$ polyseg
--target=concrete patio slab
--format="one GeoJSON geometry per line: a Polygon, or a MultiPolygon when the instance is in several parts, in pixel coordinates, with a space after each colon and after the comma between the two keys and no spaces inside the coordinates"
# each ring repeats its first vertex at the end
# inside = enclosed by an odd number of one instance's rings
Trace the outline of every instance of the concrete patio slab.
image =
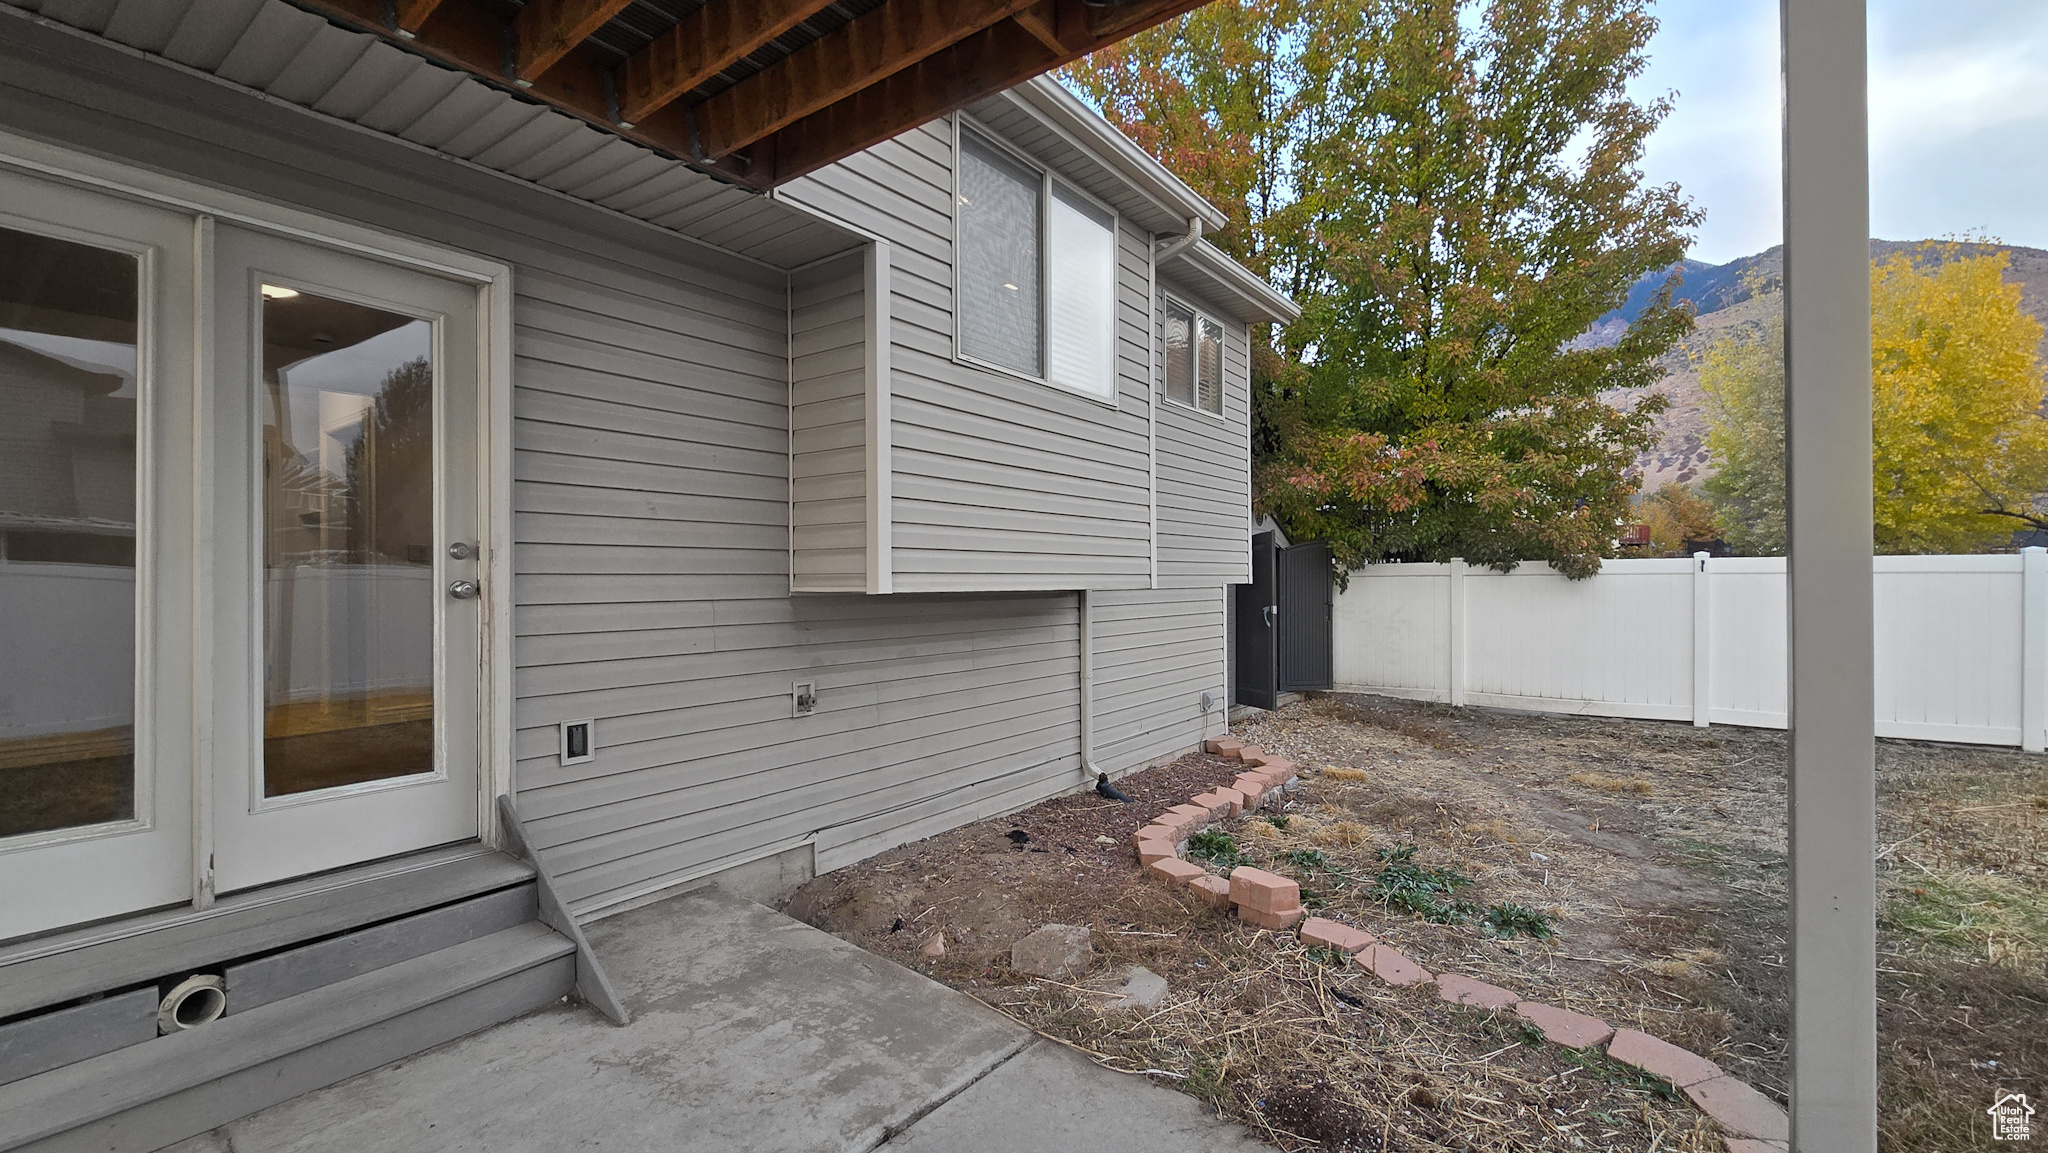
{"type": "Polygon", "coordinates": [[[535,1013],[264,1110],[175,1148],[180,1153],[259,1150],[274,1153],[554,1153],[569,1149],[646,1153],[707,1149],[802,1153],[872,1150],[937,1118],[1046,1111],[1021,1132],[1042,1132],[1053,1120],[1108,1131],[1132,1117],[1173,1118],[1192,1134],[1207,1125],[1215,1140],[1197,1148],[1256,1149],[1257,1144],[1227,1144],[1243,1130],[1204,1117],[1197,1102],[1167,1089],[1090,1065],[1068,1070],[1036,1056],[1005,1077],[989,1077],[1036,1040],[1029,1031],[974,1000],[800,922],[718,889],[702,889],[590,924],[586,933],[634,1020],[616,1028],[585,1007],[566,1004],[535,1013]]]}
{"type": "Polygon", "coordinates": [[[1063,1153],[1126,1153],[1137,1150],[1171,1150],[1178,1153],[1270,1153],[1271,1147],[1252,1139],[1242,1127],[1220,1123],[1193,1098],[1149,1083],[1134,1075],[1111,1073],[1059,1044],[1041,1038],[883,1146],[884,1153],[1009,1153],[1021,1149],[1059,1150],[1063,1153]]]}

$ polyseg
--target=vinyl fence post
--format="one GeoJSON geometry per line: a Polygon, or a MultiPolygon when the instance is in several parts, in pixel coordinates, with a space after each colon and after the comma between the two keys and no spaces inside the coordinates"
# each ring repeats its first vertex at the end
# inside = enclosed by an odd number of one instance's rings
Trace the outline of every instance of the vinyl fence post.
{"type": "Polygon", "coordinates": [[[2022,549],[2022,620],[2021,707],[2022,747],[2024,751],[2038,753],[2048,750],[2048,549],[2037,546],[2022,549]]]}
{"type": "Polygon", "coordinates": [[[1692,709],[1694,726],[1702,729],[1710,726],[1711,686],[1711,616],[1709,552],[1698,552],[1693,555],[1694,565],[1692,584],[1692,709]]]}
{"type": "Polygon", "coordinates": [[[1453,558],[1448,563],[1448,700],[1453,707],[1462,707],[1465,702],[1465,669],[1466,661],[1465,642],[1466,610],[1464,582],[1466,564],[1461,558],[1453,558]]]}

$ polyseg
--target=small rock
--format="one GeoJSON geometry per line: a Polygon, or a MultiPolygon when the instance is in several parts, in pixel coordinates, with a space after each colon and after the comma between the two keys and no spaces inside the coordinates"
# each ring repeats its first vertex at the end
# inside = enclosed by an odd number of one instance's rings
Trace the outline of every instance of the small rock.
{"type": "Polygon", "coordinates": [[[1107,845],[1114,845],[1118,843],[1115,839],[1106,835],[1099,835],[1094,838],[1095,843],[1107,845]]]}
{"type": "Polygon", "coordinates": [[[921,951],[925,956],[933,958],[943,957],[946,951],[944,933],[937,933],[922,947],[921,951]]]}
{"type": "Polygon", "coordinates": [[[1018,940],[1012,947],[1011,965],[1017,971],[1037,976],[1054,977],[1085,973],[1092,955],[1091,934],[1087,927],[1059,924],[1049,924],[1018,940]]]}
{"type": "Polygon", "coordinates": [[[1121,1009],[1152,1008],[1158,1005],[1168,991],[1168,983],[1164,977],[1141,966],[1134,966],[1128,972],[1122,985],[1118,990],[1122,995],[1119,999],[1109,1002],[1105,1007],[1109,1009],[1121,1009]]]}

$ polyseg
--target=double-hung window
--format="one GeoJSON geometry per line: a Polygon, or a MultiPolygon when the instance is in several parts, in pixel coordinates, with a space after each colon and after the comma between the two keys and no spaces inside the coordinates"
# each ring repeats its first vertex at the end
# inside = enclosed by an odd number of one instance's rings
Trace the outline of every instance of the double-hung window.
{"type": "Polygon", "coordinates": [[[1220,323],[1169,298],[1164,309],[1164,393],[1169,401],[1220,416],[1223,411],[1223,389],[1222,378],[1224,330],[1220,323]]]}
{"type": "Polygon", "coordinates": [[[961,356],[1113,402],[1116,395],[1116,218],[1113,214],[971,129],[960,133],[957,205],[956,297],[958,345],[961,356]]]}

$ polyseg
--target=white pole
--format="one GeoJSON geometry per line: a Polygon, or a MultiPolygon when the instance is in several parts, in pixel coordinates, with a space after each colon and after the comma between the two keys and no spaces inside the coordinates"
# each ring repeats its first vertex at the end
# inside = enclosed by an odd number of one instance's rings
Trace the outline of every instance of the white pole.
{"type": "Polygon", "coordinates": [[[1708,728],[1711,720],[1711,615],[1709,554],[1705,552],[1694,553],[1694,568],[1692,584],[1693,632],[1692,663],[1692,710],[1694,727],[1708,728]]]}
{"type": "Polygon", "coordinates": [[[1782,0],[1786,361],[1787,570],[1792,1148],[1802,1153],[1872,1153],[1876,1148],[1876,947],[1871,398],[1866,41],[1866,0],[1782,0]]]}
{"type": "Polygon", "coordinates": [[[2022,747],[2025,752],[2048,752],[2048,550],[2037,546],[2022,549],[2022,590],[2023,594],[2021,687],[2022,747]]]}
{"type": "Polygon", "coordinates": [[[1465,642],[1466,610],[1464,586],[1465,562],[1460,558],[1453,558],[1448,563],[1448,681],[1447,700],[1453,706],[1463,706],[1465,702],[1465,642]]]}

